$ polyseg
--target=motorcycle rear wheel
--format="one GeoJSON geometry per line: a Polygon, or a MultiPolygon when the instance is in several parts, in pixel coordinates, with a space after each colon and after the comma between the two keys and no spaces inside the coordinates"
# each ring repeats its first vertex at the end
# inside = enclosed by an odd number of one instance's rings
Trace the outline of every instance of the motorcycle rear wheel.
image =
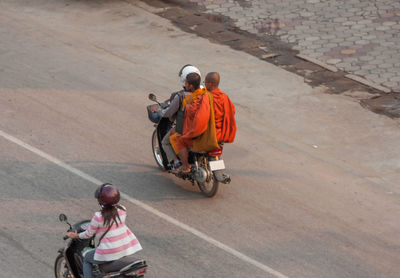
{"type": "Polygon", "coordinates": [[[199,188],[203,194],[207,197],[213,197],[217,194],[219,187],[219,183],[216,178],[214,174],[212,173],[208,179],[204,182],[201,183],[197,181],[199,188]]]}
{"type": "Polygon", "coordinates": [[[67,266],[65,258],[63,254],[59,254],[56,259],[55,262],[54,268],[55,274],[55,278],[62,278],[69,277],[73,277],[67,266]]]}
{"type": "Polygon", "coordinates": [[[165,171],[165,169],[163,163],[163,159],[159,144],[157,130],[154,130],[154,131],[152,135],[152,149],[154,158],[159,168],[165,171]]]}

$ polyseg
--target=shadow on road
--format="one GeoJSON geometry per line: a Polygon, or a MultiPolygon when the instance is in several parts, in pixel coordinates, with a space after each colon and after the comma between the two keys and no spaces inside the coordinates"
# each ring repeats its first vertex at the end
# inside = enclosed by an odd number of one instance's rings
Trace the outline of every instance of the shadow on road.
{"type": "Polygon", "coordinates": [[[198,190],[197,186],[193,187],[189,181],[182,181],[172,175],[162,171],[156,166],[145,164],[130,162],[101,162],[82,161],[78,162],[70,162],[69,164],[105,182],[110,182],[116,184],[124,192],[138,200],[149,201],[180,200],[190,200],[203,199],[204,197],[198,190]]]}
{"type": "MultiPolygon", "coordinates": [[[[109,182],[115,184],[123,192],[136,199],[144,201],[186,200],[196,200],[205,198],[199,191],[197,187],[192,186],[190,182],[186,181],[181,181],[169,174],[152,165],[138,163],[81,161],[66,162],[66,163],[104,182],[109,182]]],[[[28,192],[43,192],[44,201],[50,197],[59,198],[68,194],[70,198],[75,195],[87,198],[91,198],[94,186],[76,175],[67,172],[62,168],[50,163],[41,163],[14,161],[0,162],[0,175],[13,184],[13,192],[2,192],[8,196],[13,197],[17,192],[22,193],[28,199],[34,196],[28,192]],[[29,187],[19,188],[20,183],[31,185],[29,187]],[[53,191],[49,196],[45,196],[48,191],[53,191]]]]}

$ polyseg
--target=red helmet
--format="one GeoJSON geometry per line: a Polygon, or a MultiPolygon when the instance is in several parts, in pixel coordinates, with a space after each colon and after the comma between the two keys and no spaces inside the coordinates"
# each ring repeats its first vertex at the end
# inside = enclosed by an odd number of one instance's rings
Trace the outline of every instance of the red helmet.
{"type": "Polygon", "coordinates": [[[113,205],[118,203],[120,199],[120,193],[118,189],[116,187],[109,183],[105,183],[100,186],[95,192],[95,197],[98,201],[100,205],[113,205]]]}

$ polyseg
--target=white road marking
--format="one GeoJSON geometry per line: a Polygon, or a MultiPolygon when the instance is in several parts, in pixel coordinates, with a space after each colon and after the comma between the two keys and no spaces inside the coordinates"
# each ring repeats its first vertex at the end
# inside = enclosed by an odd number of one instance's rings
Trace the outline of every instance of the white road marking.
{"type": "MultiPolygon", "coordinates": [[[[244,254],[210,237],[194,228],[191,227],[164,213],[120,191],[121,197],[149,212],[178,227],[204,240],[209,243],[246,262],[278,278],[288,278],[288,277],[279,272],[244,254]]],[[[0,131],[0,135],[4,138],[26,149],[51,162],[63,168],[80,177],[97,185],[103,184],[103,182],[73,167],[50,155],[22,141],[15,137],[8,134],[1,130],[0,131]]]]}

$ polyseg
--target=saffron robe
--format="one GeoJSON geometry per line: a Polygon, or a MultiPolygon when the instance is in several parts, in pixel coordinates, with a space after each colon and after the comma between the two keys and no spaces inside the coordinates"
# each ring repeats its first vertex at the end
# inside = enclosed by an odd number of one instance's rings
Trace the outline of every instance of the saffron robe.
{"type": "MultiPolygon", "coordinates": [[[[182,135],[176,132],[170,135],[170,142],[176,154],[177,154],[179,150],[193,145],[192,139],[182,140],[180,144],[177,139],[181,137],[181,136],[182,135]]],[[[204,93],[204,89],[198,89],[190,94],[190,95],[185,96],[184,100],[182,102],[182,110],[186,110],[186,105],[189,104],[193,103],[198,97],[200,95],[204,93]]],[[[185,120],[187,116],[187,112],[185,112],[185,120]]]]}
{"type": "Polygon", "coordinates": [[[195,152],[208,151],[215,149],[219,147],[216,135],[215,122],[213,97],[211,93],[204,89],[198,89],[193,94],[197,95],[196,100],[186,106],[186,110],[184,128],[182,136],[178,137],[178,150],[192,145],[195,152]]]}
{"type": "Polygon", "coordinates": [[[228,96],[218,88],[211,91],[213,97],[215,116],[216,135],[218,142],[232,143],[234,141],[236,133],[235,110],[235,108],[233,104],[230,100],[228,96]]]}

